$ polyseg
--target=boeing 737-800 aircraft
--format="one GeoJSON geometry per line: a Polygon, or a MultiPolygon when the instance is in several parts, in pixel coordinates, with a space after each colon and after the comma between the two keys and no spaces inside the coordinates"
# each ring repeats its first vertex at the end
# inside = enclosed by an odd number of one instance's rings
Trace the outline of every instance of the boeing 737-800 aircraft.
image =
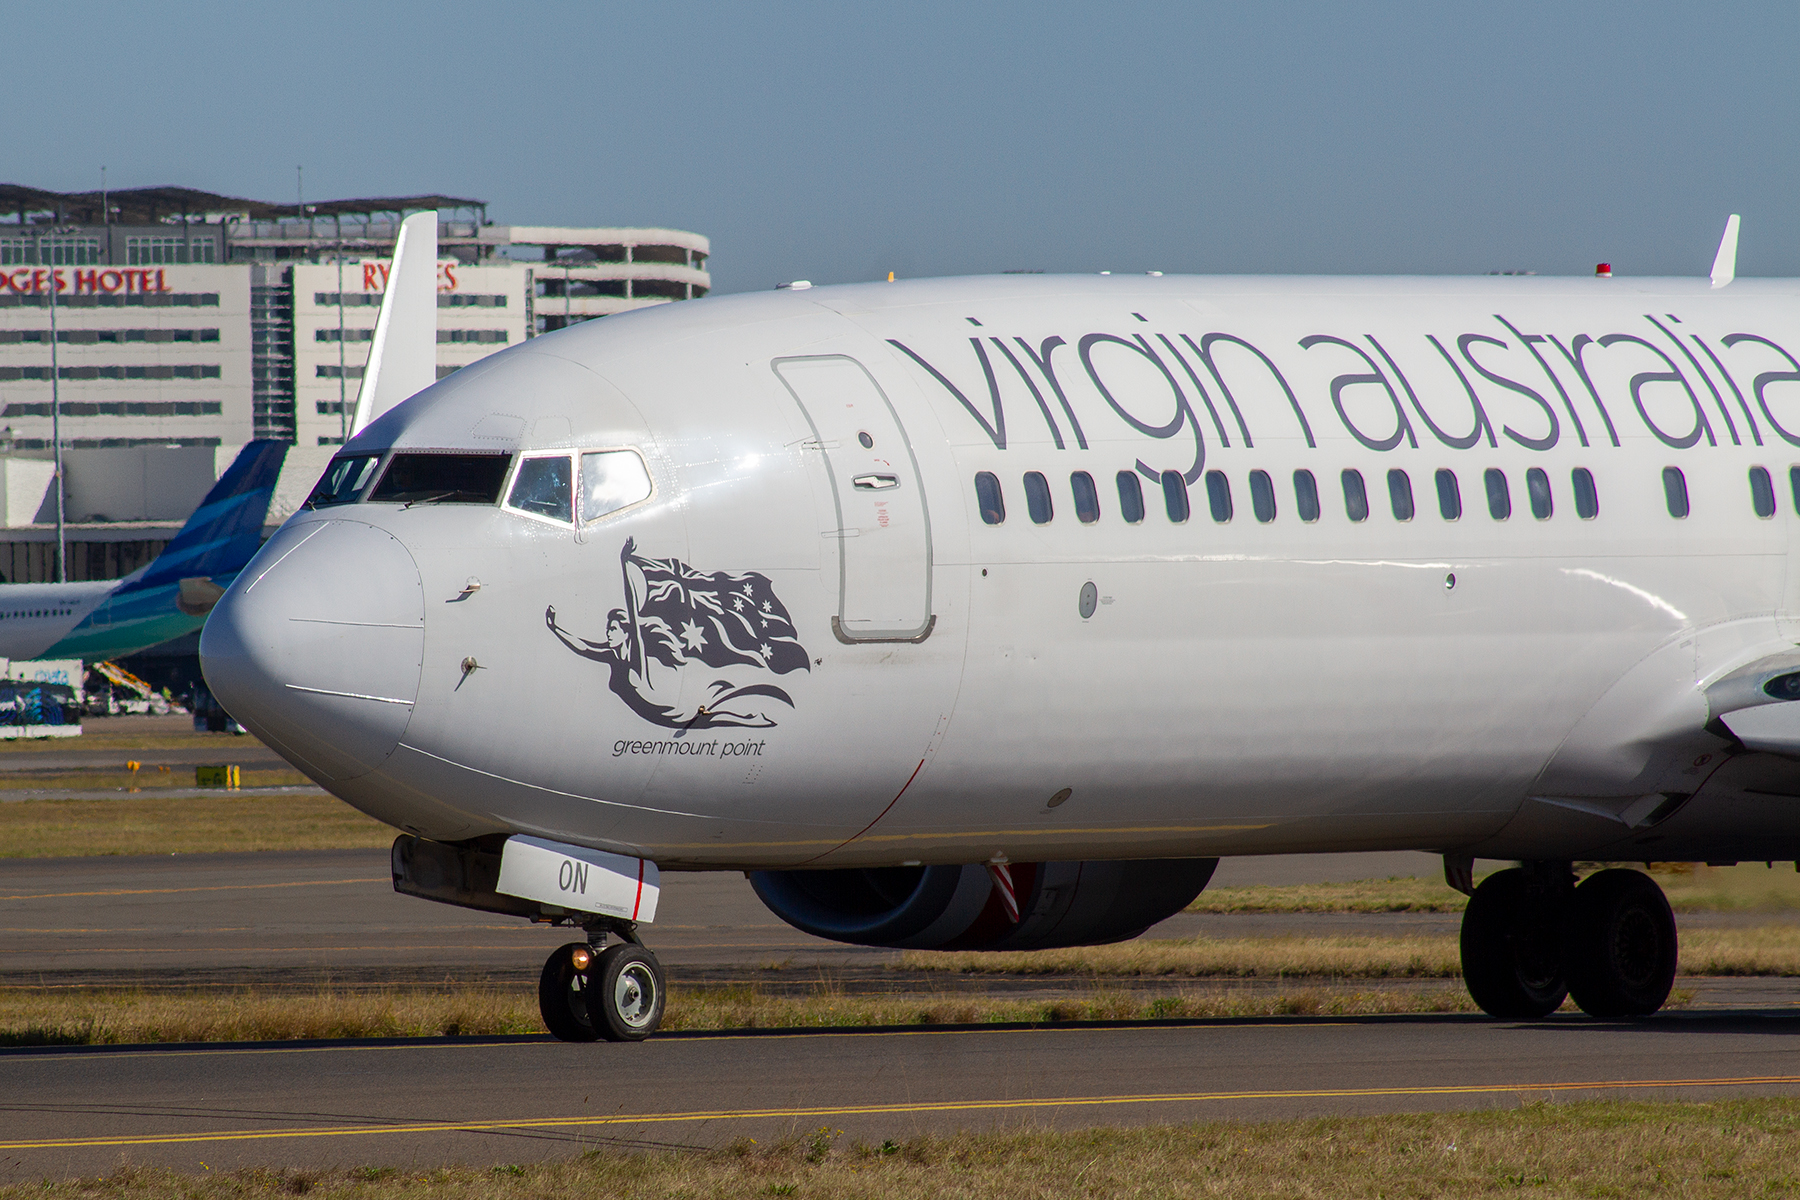
{"type": "Polygon", "coordinates": [[[1472,892],[1462,942],[1469,989],[1495,1016],[1541,1016],[1571,994],[1593,1015],[1647,1015],[1667,998],[1677,933],[1664,896],[1645,873],[1611,868],[1576,881],[1574,861],[1800,859],[1800,311],[1793,281],[1729,280],[1684,279],[996,277],[777,290],[659,307],[539,337],[458,372],[370,423],[221,600],[202,634],[208,684],[236,718],[335,795],[399,829],[393,879],[403,893],[587,929],[545,964],[543,1016],[561,1038],[642,1038],[661,1017],[662,973],[637,933],[654,916],[659,870],[744,870],[773,911],[801,930],[851,943],[910,948],[1016,949],[1119,941],[1186,906],[1224,855],[1411,849],[1442,853],[1450,881],[1472,892]],[[1469,888],[1475,856],[1522,862],[1469,888]]]}
{"type": "Polygon", "coordinates": [[[152,563],[121,580],[28,584],[0,584],[0,658],[23,660],[42,658],[79,658],[91,661],[121,657],[193,632],[202,626],[206,613],[260,546],[263,525],[287,449],[285,442],[259,441],[246,444],[172,541],[152,563]]]}

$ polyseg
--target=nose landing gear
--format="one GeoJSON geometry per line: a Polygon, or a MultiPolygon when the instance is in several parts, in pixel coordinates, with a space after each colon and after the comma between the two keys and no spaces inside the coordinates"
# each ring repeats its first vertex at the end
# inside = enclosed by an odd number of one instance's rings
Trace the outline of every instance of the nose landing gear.
{"type": "Polygon", "coordinates": [[[1642,872],[1615,869],[1598,872],[1577,886],[1567,863],[1536,863],[1490,875],[1472,894],[1462,923],[1461,952],[1465,981],[1473,999],[1489,1015],[1504,1019],[1535,1019],[1555,1011],[1569,995],[1588,1016],[1611,1019],[1649,1016],[1663,1005],[1672,987],[1677,961],[1678,933],[1672,912],[1659,887],[1642,872]]]}
{"type": "Polygon", "coordinates": [[[540,1012],[549,1031],[560,1040],[573,1042],[645,1040],[660,1025],[666,1002],[665,975],[656,957],[637,940],[634,928],[590,928],[590,941],[565,944],[550,955],[544,967],[539,982],[540,1012]],[[606,946],[608,931],[630,940],[606,946]]]}

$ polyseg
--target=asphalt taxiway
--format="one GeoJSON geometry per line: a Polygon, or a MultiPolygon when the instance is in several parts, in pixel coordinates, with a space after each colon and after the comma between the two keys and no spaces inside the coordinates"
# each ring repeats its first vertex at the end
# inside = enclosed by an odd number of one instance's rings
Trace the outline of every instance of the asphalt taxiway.
{"type": "MultiPolygon", "coordinates": [[[[1688,1007],[1633,1025],[1567,1016],[1521,1025],[1472,1017],[1304,1018],[1047,1027],[663,1035],[641,1045],[563,1045],[546,1037],[0,1050],[0,1181],[103,1172],[128,1161],[181,1167],[517,1162],[600,1145],[718,1146],[743,1135],[764,1140],[828,1127],[865,1142],[961,1129],[1232,1119],[1514,1105],[1525,1099],[1607,1096],[1692,1098],[1800,1093],[1800,981],[1682,980],[1697,993],[1688,1007]]],[[[148,987],[300,987],[529,980],[565,932],[395,895],[384,850],[0,861],[0,989],[126,984],[148,987]]],[[[819,941],[790,928],[763,909],[740,874],[669,874],[651,940],[676,986],[827,975],[866,987],[919,986],[895,970],[897,953],[819,941]]],[[[1454,932],[1454,914],[1224,915],[1178,914],[1149,936],[1291,932],[1454,932]]],[[[1439,867],[1428,855],[1340,856],[1226,861],[1219,885],[1418,875],[1439,867]]],[[[1004,988],[1006,981],[939,979],[929,986],[1004,988]]]]}
{"type": "Polygon", "coordinates": [[[1689,1099],[1796,1093],[1800,1088],[1800,1018],[1669,1015],[1638,1024],[1604,1024],[1571,1017],[1520,1025],[1463,1017],[1223,1021],[1160,1025],[663,1036],[639,1045],[575,1045],[520,1039],[0,1051],[0,1181],[102,1173],[129,1162],[193,1170],[265,1166],[515,1162],[558,1157],[596,1146],[721,1146],[740,1136],[765,1140],[835,1129],[847,1143],[973,1129],[1052,1127],[1505,1107],[1532,1100],[1602,1097],[1689,1099]]]}

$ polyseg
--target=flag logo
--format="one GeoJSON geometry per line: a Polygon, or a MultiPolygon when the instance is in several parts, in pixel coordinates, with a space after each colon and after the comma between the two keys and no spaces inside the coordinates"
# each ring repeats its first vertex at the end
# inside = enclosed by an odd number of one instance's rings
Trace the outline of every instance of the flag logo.
{"type": "Polygon", "coordinates": [[[786,690],[762,679],[762,671],[778,675],[812,668],[806,649],[798,641],[793,622],[767,577],[758,573],[701,572],[675,558],[651,559],[637,554],[635,540],[628,538],[620,551],[625,607],[610,611],[603,640],[593,641],[572,634],[558,623],[554,606],[545,609],[547,629],[572,652],[609,667],[609,688],[642,718],[677,731],[723,727],[770,728],[778,723],[772,714],[794,704],[786,690]],[[690,669],[716,676],[697,689],[683,683],[690,669]]]}

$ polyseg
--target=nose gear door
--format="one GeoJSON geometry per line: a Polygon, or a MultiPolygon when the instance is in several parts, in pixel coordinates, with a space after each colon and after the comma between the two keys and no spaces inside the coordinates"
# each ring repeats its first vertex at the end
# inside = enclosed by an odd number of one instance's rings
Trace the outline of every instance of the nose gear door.
{"type": "Polygon", "coordinates": [[[832,488],[834,510],[824,515],[824,536],[836,538],[840,552],[840,599],[832,630],[842,643],[924,641],[936,621],[931,611],[931,540],[928,510],[916,459],[899,417],[875,380],[858,360],[842,355],[777,359],[772,366],[808,420],[814,435],[808,446],[823,454],[832,488]]]}

